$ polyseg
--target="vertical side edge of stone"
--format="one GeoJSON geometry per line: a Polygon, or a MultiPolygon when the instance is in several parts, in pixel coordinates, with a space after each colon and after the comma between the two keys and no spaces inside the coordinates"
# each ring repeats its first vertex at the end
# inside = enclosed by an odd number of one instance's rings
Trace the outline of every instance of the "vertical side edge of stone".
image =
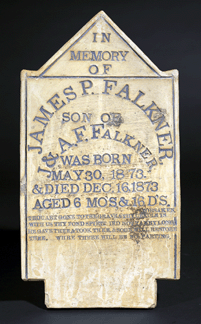
{"type": "Polygon", "coordinates": [[[156,308],[157,304],[157,280],[155,279],[153,283],[154,291],[153,297],[153,301],[150,305],[149,304],[147,308],[156,308]]]}
{"type": "Polygon", "coordinates": [[[174,280],[176,280],[180,279],[180,267],[181,259],[180,261],[181,255],[180,257],[181,241],[181,200],[180,179],[180,144],[179,123],[179,71],[177,70],[166,71],[173,76],[173,80],[174,97],[173,99],[174,103],[175,119],[174,124],[175,122],[174,128],[175,126],[175,146],[176,162],[175,160],[176,168],[176,175],[175,173],[176,181],[176,207],[177,215],[176,213],[177,223],[177,231],[174,235],[174,280]]]}
{"type": "Polygon", "coordinates": [[[174,79],[174,83],[175,103],[175,118],[176,138],[176,175],[177,173],[176,182],[177,196],[177,200],[176,202],[178,207],[177,208],[178,213],[177,216],[177,224],[178,228],[177,235],[177,240],[176,244],[177,248],[176,255],[176,274],[175,279],[180,279],[180,265],[181,261],[180,260],[181,234],[181,204],[180,177],[180,145],[179,124],[179,73],[177,70],[173,70],[174,79]]]}
{"type": "Polygon", "coordinates": [[[26,265],[26,256],[27,252],[26,241],[26,219],[25,221],[26,213],[25,209],[26,203],[26,168],[25,164],[26,156],[26,147],[25,149],[26,141],[26,114],[25,116],[26,108],[26,75],[27,71],[23,70],[22,72],[21,70],[21,87],[20,110],[20,220],[21,242],[21,276],[23,280],[27,280],[26,265]]]}

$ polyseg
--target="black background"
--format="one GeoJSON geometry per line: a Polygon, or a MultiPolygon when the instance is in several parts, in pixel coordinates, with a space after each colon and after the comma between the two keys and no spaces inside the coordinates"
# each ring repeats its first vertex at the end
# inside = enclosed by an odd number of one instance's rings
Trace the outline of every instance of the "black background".
{"type": "Polygon", "coordinates": [[[2,1],[0,5],[1,43],[1,57],[0,118],[1,136],[0,145],[1,149],[0,170],[1,174],[0,235],[0,323],[107,323],[140,323],[144,324],[161,323],[201,323],[201,258],[200,253],[201,245],[200,230],[201,222],[200,207],[201,152],[200,148],[201,130],[201,62],[201,1],[142,1],[115,0],[89,1],[83,0],[61,1],[2,1]],[[104,10],[110,17],[162,71],[178,69],[180,73],[180,125],[181,149],[182,228],[181,281],[170,281],[158,280],[158,306],[152,310],[116,309],[70,310],[47,310],[44,305],[44,291],[43,282],[23,282],[20,278],[20,235],[19,228],[20,224],[19,209],[19,157],[20,73],[22,69],[37,70],[65,43],[100,10],[104,10]]]}

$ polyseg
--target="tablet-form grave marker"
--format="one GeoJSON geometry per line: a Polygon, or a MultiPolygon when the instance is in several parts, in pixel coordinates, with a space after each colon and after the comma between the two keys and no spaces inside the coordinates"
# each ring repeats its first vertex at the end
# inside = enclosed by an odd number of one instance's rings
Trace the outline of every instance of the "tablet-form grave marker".
{"type": "Polygon", "coordinates": [[[45,302],[48,307],[56,308],[89,307],[119,307],[142,308],[155,307],[157,300],[157,288],[156,279],[179,279],[180,273],[180,195],[179,166],[178,95],[178,70],[161,72],[111,20],[102,10],[68,42],[38,71],[22,71],[21,76],[21,228],[22,274],[23,280],[45,280],[45,302]]]}

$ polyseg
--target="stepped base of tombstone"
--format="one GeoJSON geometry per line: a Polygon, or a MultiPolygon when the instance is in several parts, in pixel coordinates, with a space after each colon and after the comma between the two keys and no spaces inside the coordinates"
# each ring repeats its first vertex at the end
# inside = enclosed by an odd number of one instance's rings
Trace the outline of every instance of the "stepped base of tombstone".
{"type": "Polygon", "coordinates": [[[173,240],[169,240],[168,247],[165,242],[160,242],[160,250],[156,252],[156,246],[155,242],[142,240],[140,244],[130,240],[120,241],[112,240],[108,244],[107,240],[96,243],[92,242],[84,244],[80,241],[75,241],[67,242],[69,245],[61,244],[52,253],[50,245],[47,245],[46,252],[38,250],[32,253],[28,261],[29,265],[27,271],[29,280],[39,280],[43,279],[45,283],[45,303],[48,308],[144,308],[155,308],[157,299],[157,283],[156,279],[174,279],[174,265],[169,252],[172,247],[173,240]]]}
{"type": "Polygon", "coordinates": [[[100,285],[100,289],[95,291],[83,289],[80,287],[76,290],[66,289],[65,284],[61,282],[54,284],[50,280],[45,280],[45,303],[47,308],[152,308],[156,307],[157,301],[157,284],[156,280],[149,280],[145,282],[141,282],[140,287],[137,283],[132,283],[130,287],[123,287],[123,284],[120,289],[116,290],[106,285],[100,285]]]}

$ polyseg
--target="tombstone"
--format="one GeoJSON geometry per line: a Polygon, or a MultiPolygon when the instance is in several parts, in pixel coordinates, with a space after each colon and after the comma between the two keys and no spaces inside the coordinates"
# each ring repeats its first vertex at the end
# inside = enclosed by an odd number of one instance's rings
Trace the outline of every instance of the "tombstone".
{"type": "Polygon", "coordinates": [[[117,27],[102,10],[89,22],[42,67],[37,71],[23,70],[21,74],[21,230],[22,276],[23,280],[45,280],[45,305],[50,308],[118,307],[136,308],[154,308],[157,302],[157,279],[180,279],[180,200],[179,155],[178,70],[161,72],[131,40],[117,27]]]}

